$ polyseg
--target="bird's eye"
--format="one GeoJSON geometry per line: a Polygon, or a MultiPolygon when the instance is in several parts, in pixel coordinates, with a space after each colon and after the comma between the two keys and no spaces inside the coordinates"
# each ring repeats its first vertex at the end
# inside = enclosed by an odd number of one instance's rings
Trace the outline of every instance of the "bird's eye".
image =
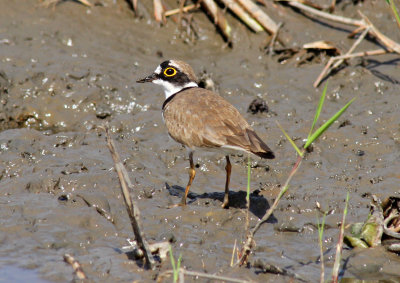
{"type": "Polygon", "coordinates": [[[176,75],[177,72],[176,69],[172,68],[173,67],[169,67],[164,70],[164,75],[168,77],[172,77],[172,76],[176,75]]]}

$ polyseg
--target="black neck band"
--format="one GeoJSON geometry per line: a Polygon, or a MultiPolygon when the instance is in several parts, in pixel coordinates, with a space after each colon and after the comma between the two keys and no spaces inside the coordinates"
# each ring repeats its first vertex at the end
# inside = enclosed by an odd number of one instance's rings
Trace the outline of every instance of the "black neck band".
{"type": "Polygon", "coordinates": [[[162,110],[164,110],[167,104],[179,93],[185,90],[192,88],[195,88],[193,87],[188,87],[184,88],[177,92],[169,96],[164,102],[162,106],[162,110]]]}

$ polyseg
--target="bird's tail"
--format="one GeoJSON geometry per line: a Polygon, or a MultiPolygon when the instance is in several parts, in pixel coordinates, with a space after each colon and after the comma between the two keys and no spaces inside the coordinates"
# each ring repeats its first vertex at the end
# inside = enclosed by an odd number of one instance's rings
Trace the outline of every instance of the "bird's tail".
{"type": "Polygon", "coordinates": [[[262,158],[269,159],[274,159],[275,157],[274,153],[273,152],[261,139],[256,133],[255,131],[251,129],[247,129],[246,131],[250,141],[250,151],[254,154],[262,158]]]}

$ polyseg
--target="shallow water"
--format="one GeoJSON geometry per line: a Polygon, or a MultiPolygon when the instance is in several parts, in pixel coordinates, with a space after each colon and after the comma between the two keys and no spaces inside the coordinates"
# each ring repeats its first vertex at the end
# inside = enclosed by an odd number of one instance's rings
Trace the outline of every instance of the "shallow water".
{"type": "MultiPolygon", "coordinates": [[[[48,9],[39,6],[37,1],[0,1],[0,96],[0,150],[1,154],[0,171],[0,240],[0,267],[15,266],[31,270],[47,281],[71,281],[74,277],[72,268],[63,262],[63,254],[70,253],[80,262],[89,278],[96,282],[151,281],[161,272],[171,268],[169,262],[162,263],[155,271],[145,271],[121,250],[132,234],[120,192],[119,185],[100,125],[109,121],[119,151],[134,183],[143,221],[144,231],[150,242],[173,239],[174,255],[182,254],[185,269],[263,282],[288,282],[288,277],[261,273],[253,267],[234,269],[229,266],[234,242],[245,239],[244,197],[242,193],[232,194],[239,202],[227,210],[220,208],[225,179],[225,156],[212,153],[195,153],[197,175],[191,190],[189,205],[185,208],[165,209],[168,205],[179,201],[178,194],[186,184],[188,161],[185,149],[168,137],[160,111],[165,96],[157,86],[136,84],[136,80],[152,72],[162,60],[178,58],[189,62],[198,74],[206,70],[216,84],[217,91],[238,109],[274,151],[277,158],[269,162],[254,160],[250,187],[260,193],[252,198],[252,225],[273,202],[296,159],[296,154],[274,122],[279,122],[300,145],[308,133],[322,88],[315,90],[311,85],[324,66],[316,62],[296,66],[296,58],[282,64],[261,49],[266,34],[252,34],[228,16],[234,27],[234,49],[227,48],[204,15],[196,12],[195,21],[201,36],[195,43],[189,43],[172,20],[162,27],[152,22],[142,6],[142,17],[135,19],[124,1],[100,1],[103,5],[87,8],[70,0],[48,9]],[[258,96],[267,102],[271,112],[253,115],[247,112],[248,105],[258,96]]],[[[399,59],[394,54],[354,61],[330,79],[327,100],[320,119],[326,120],[352,98],[359,98],[315,145],[292,182],[291,188],[268,223],[256,235],[256,248],[250,262],[258,259],[287,269],[309,282],[319,281],[320,271],[317,220],[321,215],[316,206],[316,201],[327,212],[324,247],[328,278],[332,266],[346,192],[350,192],[348,222],[364,221],[368,215],[369,193],[382,198],[399,193],[399,59]]],[[[285,25],[282,32],[286,46],[300,46],[305,43],[323,39],[338,43],[343,52],[353,43],[339,26],[323,26],[280,5],[275,10],[285,25]]],[[[379,249],[365,251],[344,250],[345,278],[394,280],[400,276],[398,256],[379,249]]],[[[384,2],[361,3],[356,8],[341,4],[339,12],[356,18],[356,9],[361,9],[385,33],[400,41],[391,30],[395,25],[384,2]]],[[[244,191],[247,185],[246,156],[237,153],[232,159],[231,191],[244,191]]],[[[360,48],[370,49],[377,48],[373,42],[365,42],[360,48]]]]}
{"type": "Polygon", "coordinates": [[[40,283],[44,283],[49,282],[49,281],[39,278],[38,274],[36,271],[27,269],[25,268],[21,268],[14,266],[10,266],[6,265],[0,269],[0,282],[27,282],[40,283]]]}

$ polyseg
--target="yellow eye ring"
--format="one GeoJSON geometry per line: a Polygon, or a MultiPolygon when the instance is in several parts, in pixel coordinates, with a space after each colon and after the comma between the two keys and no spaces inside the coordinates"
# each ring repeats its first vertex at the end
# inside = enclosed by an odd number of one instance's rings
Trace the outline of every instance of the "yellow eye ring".
{"type": "Polygon", "coordinates": [[[177,72],[175,68],[169,67],[164,70],[164,75],[168,77],[172,77],[172,76],[176,75],[177,72]]]}

